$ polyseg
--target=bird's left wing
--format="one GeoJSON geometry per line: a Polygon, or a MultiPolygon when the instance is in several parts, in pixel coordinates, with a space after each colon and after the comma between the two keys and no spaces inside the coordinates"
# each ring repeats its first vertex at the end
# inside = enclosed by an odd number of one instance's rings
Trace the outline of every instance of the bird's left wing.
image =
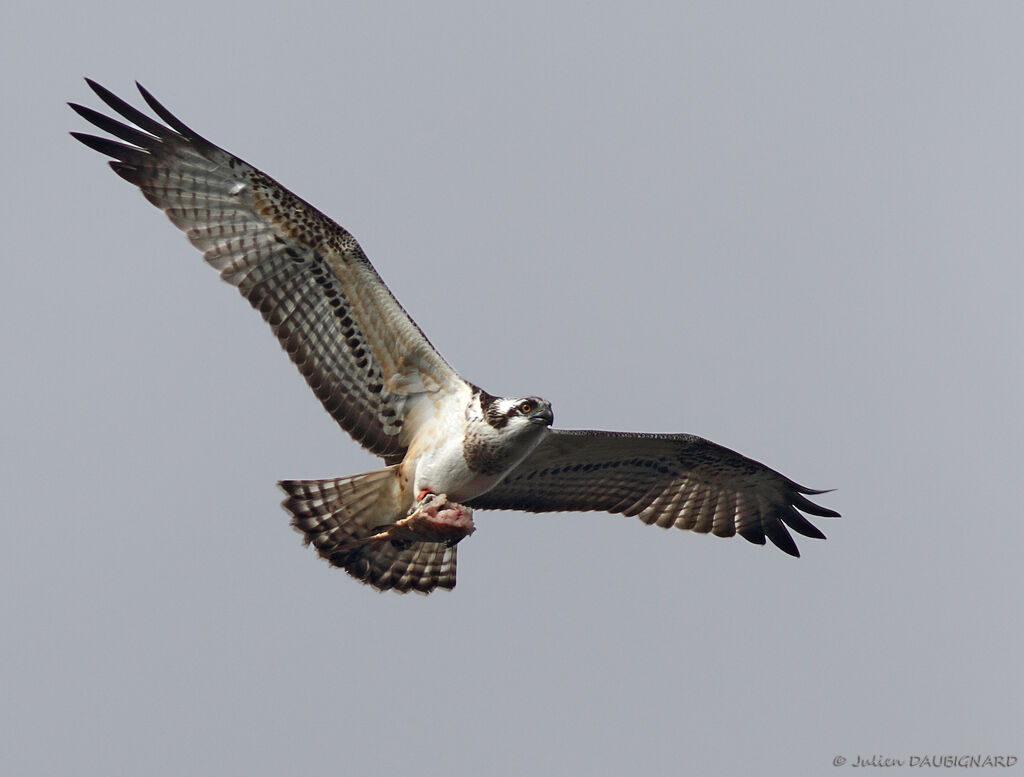
{"type": "Polygon", "coordinates": [[[117,174],[135,185],[181,229],[209,263],[260,312],[328,412],[362,445],[391,462],[401,458],[409,441],[404,428],[406,404],[412,396],[454,389],[463,384],[388,290],[353,237],[347,231],[262,172],[196,134],[139,86],[143,98],[165,124],[145,115],[93,81],[87,81],[102,101],[134,127],[82,106],[70,104],[79,115],[124,143],[88,134],[71,133],[78,141],[116,160],[109,163],[117,174]]]}
{"type": "Polygon", "coordinates": [[[760,463],[697,436],[618,433],[614,432],[554,430],[522,463],[492,489],[467,503],[478,509],[512,509],[536,512],[573,511],[603,511],[639,517],[644,523],[724,536],[739,534],[753,543],[764,544],[766,537],[787,554],[800,555],[786,526],[805,536],[824,539],[824,535],[797,510],[818,516],[839,517],[839,513],[815,504],[803,495],[824,493],[805,488],[760,463]]]}

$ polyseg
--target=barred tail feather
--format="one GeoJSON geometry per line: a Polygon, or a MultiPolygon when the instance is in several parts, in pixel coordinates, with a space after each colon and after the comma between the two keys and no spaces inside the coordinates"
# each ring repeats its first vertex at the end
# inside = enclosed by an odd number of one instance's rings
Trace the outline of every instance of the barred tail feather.
{"type": "Polygon", "coordinates": [[[396,474],[393,467],[353,476],[323,480],[283,480],[278,484],[288,496],[282,504],[292,517],[291,525],[304,536],[306,544],[312,544],[320,556],[333,565],[343,568],[352,576],[380,590],[431,592],[434,588],[454,588],[456,573],[456,547],[436,542],[399,542],[386,538],[373,538],[383,526],[405,516],[400,514],[381,521],[380,501],[386,502],[396,474]]]}

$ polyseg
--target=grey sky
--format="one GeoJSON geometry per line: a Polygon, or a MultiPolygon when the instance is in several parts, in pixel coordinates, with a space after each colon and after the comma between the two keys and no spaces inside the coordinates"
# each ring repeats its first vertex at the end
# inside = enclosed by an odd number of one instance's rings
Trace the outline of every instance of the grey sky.
{"type": "Polygon", "coordinates": [[[2,472],[5,493],[0,773],[21,775],[342,774],[832,774],[835,755],[1024,754],[1021,479],[1024,379],[1021,309],[1024,187],[1024,6],[1015,3],[671,4],[617,10],[605,4],[325,4],[296,10],[282,3],[40,4],[17,1],[3,11],[1,58],[6,124],[3,179],[7,265],[0,316],[8,367],[2,472]],[[815,487],[839,489],[821,500],[845,518],[821,521],[827,542],[801,541],[802,557],[603,515],[483,513],[460,551],[458,588],[426,597],[375,593],[315,558],[288,527],[276,479],[354,474],[377,466],[324,413],[263,324],[154,208],[65,132],[86,127],[63,103],[99,105],[80,78],[89,75],[135,103],[134,78],[204,136],[257,165],[353,231],[393,292],[460,373],[495,393],[543,395],[554,403],[557,426],[699,433],[815,487]]]}

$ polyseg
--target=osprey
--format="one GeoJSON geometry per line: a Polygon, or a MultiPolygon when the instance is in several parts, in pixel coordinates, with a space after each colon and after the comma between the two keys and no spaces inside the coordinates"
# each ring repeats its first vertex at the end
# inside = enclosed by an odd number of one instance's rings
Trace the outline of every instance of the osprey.
{"type": "Polygon", "coordinates": [[[823,492],[805,488],[764,465],[700,437],[686,434],[638,434],[554,429],[551,405],[539,397],[499,398],[462,379],[437,352],[382,281],[354,238],[343,228],[265,174],[196,134],[137,84],[142,97],[163,123],[133,107],[88,78],[87,83],[105,104],[134,127],[80,105],[69,104],[80,116],[121,141],[75,132],[75,139],[111,158],[110,166],[168,216],[213,267],[259,311],[327,411],[355,440],[384,461],[381,470],[334,479],[281,481],[293,525],[324,559],[380,590],[428,592],[455,586],[457,543],[473,532],[472,509],[503,509],[533,511],[604,511],[639,517],[643,522],[765,544],[766,537],[787,554],[800,555],[786,526],[807,537],[825,538],[801,513],[837,518],[839,514],[806,498],[823,492]]]}

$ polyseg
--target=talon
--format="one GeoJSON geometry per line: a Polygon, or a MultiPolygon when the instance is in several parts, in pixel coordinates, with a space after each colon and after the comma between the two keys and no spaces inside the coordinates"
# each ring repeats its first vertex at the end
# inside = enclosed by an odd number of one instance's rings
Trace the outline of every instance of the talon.
{"type": "Polygon", "coordinates": [[[409,509],[407,515],[411,516],[415,513],[422,512],[433,516],[447,501],[445,495],[440,495],[429,489],[424,488],[419,491],[417,499],[409,509]]]}

